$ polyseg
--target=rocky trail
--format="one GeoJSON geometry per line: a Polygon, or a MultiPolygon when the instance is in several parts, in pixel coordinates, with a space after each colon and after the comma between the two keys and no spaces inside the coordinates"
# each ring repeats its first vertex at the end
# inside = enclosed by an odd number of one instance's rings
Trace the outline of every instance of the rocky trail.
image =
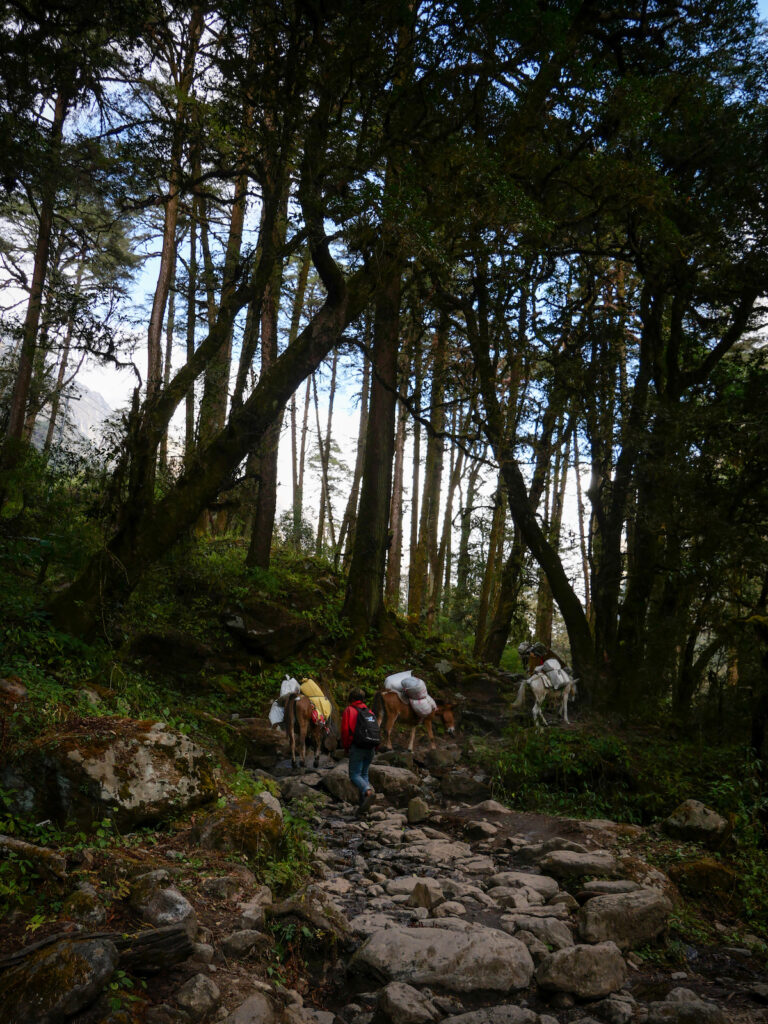
{"type": "MultiPolygon", "coordinates": [[[[406,750],[377,755],[370,773],[377,797],[366,817],[358,817],[345,763],[324,756],[319,769],[295,773],[286,761],[255,773],[277,785],[281,799],[263,793],[245,809],[241,800],[159,840],[151,850],[137,849],[126,862],[97,852],[79,868],[79,905],[66,928],[0,960],[0,1024],[199,1024],[219,1020],[232,1024],[565,1024],[569,1022],[617,1024],[743,1024],[768,1020],[768,985],[759,959],[747,947],[684,947],[681,963],[672,968],[653,956],[667,937],[678,896],[671,879],[641,859],[643,829],[602,821],[586,822],[511,811],[490,798],[487,778],[460,765],[461,747],[449,743],[414,760],[406,750]],[[282,827],[283,818],[298,805],[310,815],[316,844],[313,881],[289,898],[280,900],[231,855],[234,847],[246,848],[250,835],[282,827]],[[111,863],[113,901],[107,921],[99,911],[111,863]],[[128,993],[121,970],[145,978],[146,990],[128,993]]],[[[0,931],[0,950],[9,950],[10,933],[0,931]]]]}

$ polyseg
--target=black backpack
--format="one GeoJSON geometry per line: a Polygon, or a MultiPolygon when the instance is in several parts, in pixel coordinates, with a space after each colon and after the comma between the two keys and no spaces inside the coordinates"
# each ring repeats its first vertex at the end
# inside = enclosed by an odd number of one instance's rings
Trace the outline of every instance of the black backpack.
{"type": "Polygon", "coordinates": [[[370,749],[377,747],[380,743],[381,739],[380,729],[376,717],[369,708],[357,708],[357,718],[352,743],[358,747],[370,749]]]}

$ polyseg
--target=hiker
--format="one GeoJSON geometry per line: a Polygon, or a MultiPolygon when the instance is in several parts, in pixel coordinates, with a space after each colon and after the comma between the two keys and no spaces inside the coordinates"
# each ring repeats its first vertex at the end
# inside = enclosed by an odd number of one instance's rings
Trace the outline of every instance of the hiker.
{"type": "Polygon", "coordinates": [[[348,694],[348,704],[343,713],[341,723],[341,738],[342,744],[349,757],[349,778],[360,791],[358,813],[362,814],[369,808],[375,794],[367,776],[376,749],[380,742],[380,732],[376,717],[364,702],[365,694],[358,688],[353,688],[348,694]]]}

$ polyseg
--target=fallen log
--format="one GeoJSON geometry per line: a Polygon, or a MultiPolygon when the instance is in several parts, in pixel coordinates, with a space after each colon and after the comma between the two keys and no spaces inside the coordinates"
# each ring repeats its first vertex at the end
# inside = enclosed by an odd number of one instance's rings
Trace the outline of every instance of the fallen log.
{"type": "Polygon", "coordinates": [[[136,974],[153,974],[180,964],[193,954],[193,944],[184,925],[175,924],[152,929],[146,929],[132,934],[116,932],[99,932],[85,933],[78,931],[61,932],[44,938],[0,959],[0,972],[20,963],[32,953],[62,940],[79,941],[94,939],[108,939],[118,948],[120,969],[136,974]]]}

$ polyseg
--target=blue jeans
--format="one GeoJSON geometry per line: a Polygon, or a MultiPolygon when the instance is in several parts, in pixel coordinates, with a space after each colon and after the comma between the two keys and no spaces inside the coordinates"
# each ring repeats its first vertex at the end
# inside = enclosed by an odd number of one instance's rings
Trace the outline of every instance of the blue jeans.
{"type": "Polygon", "coordinates": [[[375,750],[371,748],[363,748],[353,745],[349,748],[349,763],[348,770],[350,779],[359,790],[361,800],[371,787],[368,777],[369,768],[374,756],[375,750]]]}

